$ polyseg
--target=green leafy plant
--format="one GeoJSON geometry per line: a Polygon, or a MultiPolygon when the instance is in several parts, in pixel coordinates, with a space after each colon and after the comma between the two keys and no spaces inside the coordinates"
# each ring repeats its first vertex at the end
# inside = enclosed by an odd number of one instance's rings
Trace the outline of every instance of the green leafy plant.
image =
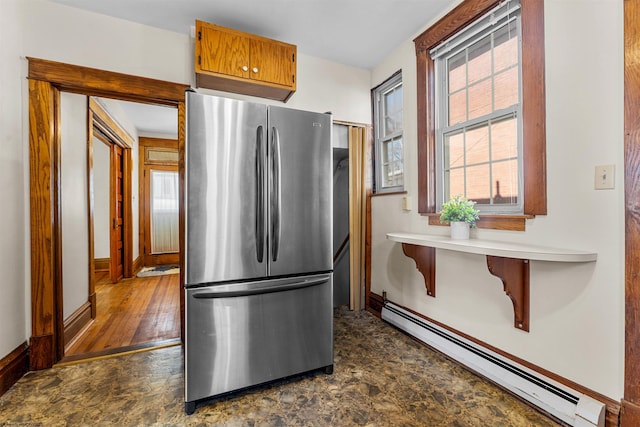
{"type": "Polygon", "coordinates": [[[475,209],[476,202],[468,200],[461,195],[457,195],[444,204],[441,211],[440,220],[441,223],[459,222],[467,222],[471,227],[475,227],[476,221],[479,220],[479,210],[475,209]]]}

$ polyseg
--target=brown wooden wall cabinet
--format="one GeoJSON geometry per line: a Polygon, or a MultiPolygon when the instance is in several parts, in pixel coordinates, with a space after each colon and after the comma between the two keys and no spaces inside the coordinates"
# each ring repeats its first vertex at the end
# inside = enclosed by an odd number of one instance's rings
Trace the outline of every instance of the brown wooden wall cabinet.
{"type": "Polygon", "coordinates": [[[278,100],[286,102],[296,90],[296,63],[297,47],[293,45],[196,20],[195,64],[196,86],[200,87],[278,100]]]}

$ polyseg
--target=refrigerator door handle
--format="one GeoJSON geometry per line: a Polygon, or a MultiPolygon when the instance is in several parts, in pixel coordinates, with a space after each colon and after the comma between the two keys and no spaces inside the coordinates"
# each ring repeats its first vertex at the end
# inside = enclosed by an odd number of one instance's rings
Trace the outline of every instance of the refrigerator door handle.
{"type": "Polygon", "coordinates": [[[272,151],[271,155],[272,163],[272,170],[271,215],[271,257],[273,262],[277,261],[279,252],[281,223],[281,169],[280,142],[279,133],[276,127],[272,127],[272,151]]]}
{"type": "Polygon", "coordinates": [[[264,160],[263,145],[264,131],[263,126],[259,125],[257,129],[256,142],[255,170],[256,176],[256,212],[255,221],[256,243],[256,254],[258,263],[262,263],[264,258],[265,234],[265,220],[264,181],[264,160]]]}
{"type": "Polygon", "coordinates": [[[289,283],[259,288],[241,290],[213,291],[205,291],[194,293],[192,298],[201,299],[213,299],[239,297],[268,294],[271,293],[288,291],[310,287],[325,283],[330,279],[327,277],[317,279],[300,281],[300,282],[289,283]]]}

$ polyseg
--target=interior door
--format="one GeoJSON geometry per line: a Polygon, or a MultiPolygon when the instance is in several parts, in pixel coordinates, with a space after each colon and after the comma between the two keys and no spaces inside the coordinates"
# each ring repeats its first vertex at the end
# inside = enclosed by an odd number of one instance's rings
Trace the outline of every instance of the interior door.
{"type": "Polygon", "coordinates": [[[144,256],[144,266],[179,264],[179,217],[178,206],[179,202],[178,193],[178,166],[162,165],[146,165],[144,169],[144,196],[145,214],[144,225],[145,229],[144,256]]]}
{"type": "Polygon", "coordinates": [[[111,150],[111,188],[110,192],[111,196],[110,207],[111,212],[110,219],[111,223],[110,246],[110,266],[111,282],[116,283],[123,277],[124,261],[124,250],[123,213],[124,189],[123,180],[124,172],[123,149],[117,145],[113,144],[111,150]]]}

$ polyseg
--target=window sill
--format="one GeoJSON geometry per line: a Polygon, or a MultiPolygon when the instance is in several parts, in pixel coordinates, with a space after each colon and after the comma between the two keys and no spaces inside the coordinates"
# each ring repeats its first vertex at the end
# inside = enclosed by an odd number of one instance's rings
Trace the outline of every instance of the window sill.
{"type": "MultiPolygon", "coordinates": [[[[534,215],[501,215],[496,214],[492,215],[481,215],[479,220],[476,224],[476,228],[515,231],[525,231],[526,227],[526,220],[534,218],[534,215]]],[[[449,225],[440,223],[440,213],[429,213],[423,215],[429,217],[429,225],[447,226],[449,225]]]]}
{"type": "Polygon", "coordinates": [[[375,197],[392,195],[396,195],[407,194],[407,191],[405,190],[401,191],[393,191],[387,192],[373,193],[372,192],[371,197],[375,197]]]}

